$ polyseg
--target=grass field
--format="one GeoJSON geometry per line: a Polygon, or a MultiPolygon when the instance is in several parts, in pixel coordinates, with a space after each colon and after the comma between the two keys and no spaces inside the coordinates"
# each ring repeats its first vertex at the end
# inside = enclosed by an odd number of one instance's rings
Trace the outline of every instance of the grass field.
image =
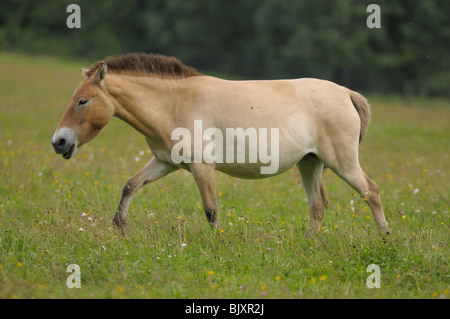
{"type": "Polygon", "coordinates": [[[0,298],[448,298],[450,285],[449,268],[449,186],[450,109],[448,100],[402,99],[391,97],[368,97],[372,105],[373,117],[368,133],[360,148],[360,160],[364,169],[381,188],[384,208],[393,235],[379,235],[372,215],[364,201],[330,171],[325,172],[324,181],[330,203],[325,215],[323,228],[316,238],[308,240],[304,236],[309,215],[307,200],[296,169],[271,179],[252,181],[231,178],[220,173],[216,174],[222,228],[216,232],[211,230],[205,218],[194,180],[187,172],[179,171],[141,189],[132,202],[128,237],[123,238],[111,224],[124,183],[151,158],[142,135],[115,118],[95,140],[82,147],[74,158],[67,162],[53,152],[50,139],[81,76],[79,68],[92,65],[43,57],[32,57],[0,53],[0,298]],[[381,288],[369,289],[366,284],[369,264],[379,265],[381,272],[381,288]],[[67,287],[67,266],[80,265],[81,289],[67,287]]]}

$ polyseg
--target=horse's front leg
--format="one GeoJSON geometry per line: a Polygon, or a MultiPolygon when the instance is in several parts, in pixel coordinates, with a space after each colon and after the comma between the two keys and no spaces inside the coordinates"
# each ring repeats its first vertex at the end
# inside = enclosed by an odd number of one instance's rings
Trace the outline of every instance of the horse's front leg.
{"type": "Polygon", "coordinates": [[[161,161],[154,156],[137,174],[130,178],[124,187],[119,205],[114,218],[113,219],[113,224],[117,225],[123,232],[127,221],[128,212],[133,195],[139,189],[143,186],[149,183],[157,180],[178,169],[178,168],[170,164],[161,161]]]}
{"type": "Polygon", "coordinates": [[[204,209],[207,219],[212,226],[216,228],[219,227],[217,216],[218,212],[218,205],[215,185],[214,166],[212,165],[201,163],[198,164],[194,163],[189,165],[189,168],[197,184],[203,203],[204,209]]]}

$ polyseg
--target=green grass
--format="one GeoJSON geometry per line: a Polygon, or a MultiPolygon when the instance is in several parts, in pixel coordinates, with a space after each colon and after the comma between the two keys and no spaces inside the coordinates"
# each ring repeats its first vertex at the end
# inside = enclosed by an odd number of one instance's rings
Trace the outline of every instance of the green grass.
{"type": "Polygon", "coordinates": [[[222,228],[217,233],[211,230],[204,215],[199,194],[190,173],[179,171],[141,189],[135,197],[131,210],[129,235],[123,239],[111,223],[122,189],[128,178],[140,169],[151,156],[141,135],[117,119],[113,120],[96,139],[83,147],[73,159],[66,161],[54,153],[50,141],[58,122],[73,91],[81,79],[79,68],[91,65],[43,57],[32,57],[1,53],[0,61],[0,298],[436,298],[449,296],[449,257],[448,172],[450,135],[448,127],[450,116],[449,101],[371,97],[373,119],[367,135],[360,148],[360,160],[365,171],[380,185],[386,215],[393,234],[389,236],[379,234],[370,210],[351,188],[329,171],[325,171],[324,182],[330,202],[321,233],[310,241],[304,237],[309,214],[305,194],[295,168],[276,178],[254,181],[240,180],[216,173],[222,228]],[[81,271],[81,289],[68,289],[66,284],[68,264],[79,264],[81,271]],[[370,289],[366,286],[367,266],[377,263],[381,270],[381,289],[370,289]]]}

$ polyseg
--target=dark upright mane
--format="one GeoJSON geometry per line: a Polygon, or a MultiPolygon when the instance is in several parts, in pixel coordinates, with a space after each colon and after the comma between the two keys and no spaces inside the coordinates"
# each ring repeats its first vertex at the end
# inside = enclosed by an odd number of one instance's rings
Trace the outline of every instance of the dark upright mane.
{"type": "MultiPolygon", "coordinates": [[[[194,69],[183,64],[176,58],[162,55],[141,53],[131,53],[118,56],[108,57],[102,61],[106,62],[108,72],[115,73],[128,73],[138,75],[157,75],[163,77],[167,77],[186,78],[191,76],[200,75],[194,69]]],[[[98,61],[88,72],[88,76],[93,75],[100,65],[101,61],[98,61]]]]}

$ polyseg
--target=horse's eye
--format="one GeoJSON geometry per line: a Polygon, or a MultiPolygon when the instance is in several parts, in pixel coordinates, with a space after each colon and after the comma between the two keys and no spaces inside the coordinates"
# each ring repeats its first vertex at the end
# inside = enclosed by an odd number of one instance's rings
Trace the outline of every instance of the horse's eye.
{"type": "Polygon", "coordinates": [[[88,100],[81,98],[83,99],[79,99],[78,104],[78,106],[82,106],[86,104],[88,101],[88,100]]]}

